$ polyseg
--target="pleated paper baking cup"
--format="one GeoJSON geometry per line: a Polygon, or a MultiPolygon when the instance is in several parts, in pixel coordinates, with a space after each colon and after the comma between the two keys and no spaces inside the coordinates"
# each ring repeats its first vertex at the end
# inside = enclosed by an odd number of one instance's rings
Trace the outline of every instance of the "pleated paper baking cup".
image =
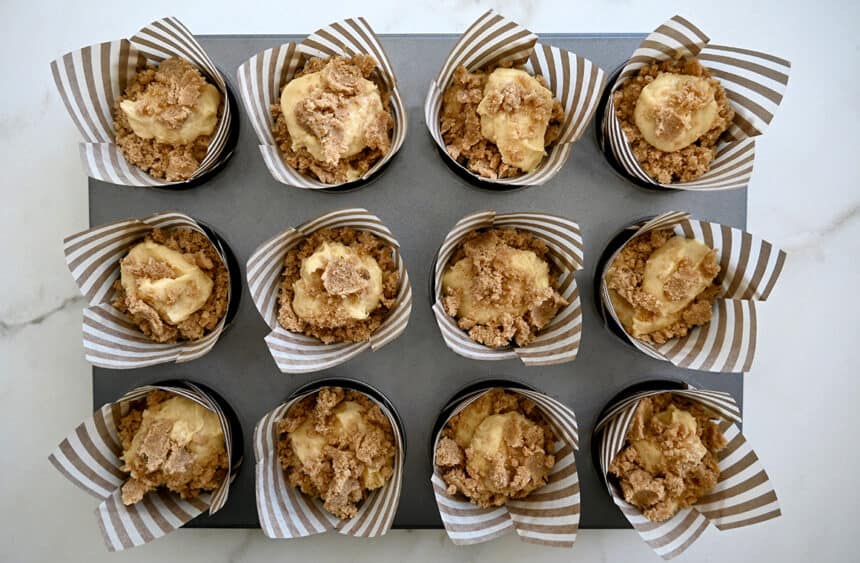
{"type": "Polygon", "coordinates": [[[556,547],[572,547],[576,539],[580,517],[580,497],[578,476],[574,452],[578,451],[578,426],[573,410],[551,397],[511,381],[509,386],[495,379],[489,386],[476,386],[477,390],[461,398],[459,402],[436,427],[432,447],[433,472],[431,483],[439,512],[448,536],[455,545],[468,545],[486,542],[515,531],[522,541],[556,547]],[[510,499],[504,506],[483,508],[471,503],[464,495],[450,496],[446,493],[447,486],[435,462],[435,453],[442,431],[450,419],[470,404],[497,387],[532,400],[551,426],[556,436],[554,447],[556,462],[550,473],[547,485],[533,492],[523,499],[510,499]]]}
{"type": "Polygon", "coordinates": [[[527,366],[538,366],[558,364],[575,360],[580,346],[582,326],[582,313],[579,293],[574,274],[583,267],[583,241],[578,224],[566,218],[546,213],[528,212],[517,212],[497,214],[492,209],[467,216],[460,220],[446,236],[437,255],[433,271],[432,287],[433,309],[443,339],[448,347],[459,355],[476,360],[502,360],[518,358],[527,366]],[[549,324],[541,330],[534,341],[525,346],[512,346],[493,348],[474,341],[467,334],[445,310],[442,303],[442,278],[455,252],[465,237],[473,231],[491,228],[514,228],[527,231],[548,245],[548,258],[561,270],[557,290],[570,304],[561,309],[549,324]]]}
{"type": "Polygon", "coordinates": [[[749,371],[755,357],[757,328],[756,302],[768,299],[783,269],[786,253],[764,240],[730,226],[693,219],[685,212],[675,211],[663,214],[628,228],[629,237],[607,257],[602,258],[603,267],[599,270],[601,307],[605,322],[616,325],[632,345],[650,357],[669,362],[678,367],[703,371],[736,373],[749,371]],[[720,267],[716,280],[721,286],[722,292],[714,304],[712,319],[707,325],[694,327],[687,336],[672,339],[663,344],[653,345],[636,339],[624,329],[611,302],[605,276],[612,263],[626,244],[635,238],[651,231],[661,229],[672,229],[676,235],[697,240],[716,250],[720,267]]]}
{"type": "Polygon", "coordinates": [[[254,448],[256,463],[256,494],[258,515],[262,531],[268,538],[283,539],[302,537],[333,531],[348,536],[370,538],[385,535],[391,528],[397,509],[401,492],[405,445],[404,433],[399,416],[390,401],[377,390],[359,381],[339,378],[319,380],[298,389],[287,401],[265,414],[254,429],[254,448]],[[304,494],[298,489],[290,486],[278,458],[277,446],[278,440],[277,422],[284,418],[289,410],[295,403],[325,387],[342,387],[361,392],[382,410],[391,424],[397,446],[392,477],[380,488],[374,491],[362,502],[353,518],[342,520],[326,511],[321,500],[304,494]]]}
{"type": "Polygon", "coordinates": [[[224,241],[210,228],[179,212],[162,212],[140,219],[129,219],[95,227],[64,238],[64,253],[67,265],[88,305],[83,312],[83,343],[86,360],[95,366],[114,369],[132,369],[170,362],[187,362],[203,356],[212,349],[227,325],[236,314],[241,293],[241,279],[235,259],[224,241]],[[226,311],[216,328],[198,340],[173,343],[156,343],[145,335],[130,318],[112,305],[114,283],[120,276],[120,261],[131,249],[155,228],[168,230],[183,228],[191,229],[206,235],[222,259],[230,278],[226,311]]]}
{"type": "Polygon", "coordinates": [[[444,157],[457,172],[485,187],[501,189],[544,184],[557,174],[569,157],[574,143],[581,137],[594,114],[605,80],[605,72],[589,60],[560,48],[539,43],[538,37],[527,29],[490,9],[476,20],[458,40],[429,89],[424,105],[425,120],[430,133],[444,157]],[[531,172],[512,178],[486,178],[472,172],[449,156],[442,136],[440,120],[443,94],[451,82],[455,71],[461,65],[471,72],[504,62],[522,68],[532,75],[541,75],[546,79],[554,98],[560,101],[564,109],[565,117],[559,140],[547,150],[547,154],[537,168],[531,172]]]}
{"type": "Polygon", "coordinates": [[[660,26],[645,39],[610,82],[599,112],[598,138],[604,153],[610,162],[625,178],[641,186],[662,189],[693,190],[720,190],[747,187],[753,171],[755,152],[755,137],[765,132],[782,100],[788,81],[791,62],[766,53],[735,47],[710,44],[710,38],[688,20],[677,15],[660,26]],[[717,155],[708,172],[693,181],[664,184],[657,182],[647,174],[634,156],[615,112],[612,94],[646,65],[679,57],[697,57],[703,67],[708,69],[724,88],[735,116],[721,143],[717,147],[717,155]]]}
{"type": "Polygon", "coordinates": [[[202,513],[214,514],[221,509],[227,500],[230,486],[241,464],[241,429],[232,427],[238,423],[228,416],[213,394],[190,382],[173,382],[163,385],[148,385],[134,389],[115,402],[106,404],[81,423],[49,456],[49,461],[67,479],[101,501],[95,512],[104,542],[109,551],[120,551],[153,541],[181,527],[202,513]],[[193,400],[218,415],[224,433],[231,470],[217,490],[200,494],[195,498],[184,500],[178,494],[162,488],[147,493],[140,502],[127,506],[122,503],[121,488],[129,475],[122,471],[122,444],[119,434],[120,419],[129,412],[131,405],[135,400],[144,399],[149,392],[158,389],[193,400]]]}
{"type": "Polygon", "coordinates": [[[267,168],[275,180],[286,185],[307,189],[355,188],[361,185],[382,170],[401,148],[407,133],[407,114],[392,65],[379,40],[368,22],[363,18],[351,18],[336,22],[318,30],[299,43],[288,43],[259,52],[237,68],[237,79],[242,100],[260,144],[259,148],[267,168]],[[273,124],[270,107],[280,99],[281,88],[313,57],[328,58],[336,56],[351,57],[359,54],[368,55],[375,60],[379,77],[390,92],[390,100],[395,122],[389,152],[371,167],[359,180],[337,184],[328,184],[301,173],[287,165],[272,132],[273,124]]]}
{"type": "Polygon", "coordinates": [[[683,383],[684,389],[669,388],[635,393],[608,407],[597,422],[593,439],[598,445],[600,472],[613,501],[647,544],[661,557],[668,560],[681,554],[702,535],[711,522],[719,531],[747,526],[772,519],[781,515],[777,497],[769,478],[757,456],[737,426],[742,423],[740,409],[729,393],[696,389],[683,383]],[[613,459],[624,447],[628,430],[641,398],[668,392],[696,402],[711,410],[719,421],[719,428],[726,440],[726,447],[715,454],[721,471],[717,485],[694,505],[681,510],[670,519],[659,523],[648,520],[638,508],[626,502],[620,489],[610,481],[608,469],[613,459]]]}
{"type": "Polygon", "coordinates": [[[173,17],[167,17],[148,24],[131,37],[89,46],[69,53],[51,63],[51,69],[56,86],[72,119],[84,140],[80,145],[81,160],[88,175],[97,180],[128,186],[165,187],[174,189],[191,187],[200,183],[222,166],[232,154],[238,136],[237,105],[227,82],[200,44],[180,21],[173,17]],[[195,172],[188,180],[170,182],[152,177],[141,169],[127,161],[115,141],[113,110],[114,106],[136,74],[149,64],[157,65],[169,57],[181,57],[197,67],[208,81],[218,88],[223,100],[223,111],[204,158],[195,172]]]}
{"type": "Polygon", "coordinates": [[[400,246],[390,231],[378,217],[361,208],[353,208],[333,211],[311,220],[297,227],[288,229],[257,248],[247,262],[247,280],[252,299],[271,331],[264,339],[279,369],[285,373],[307,373],[326,369],[343,363],[367,349],[378,350],[398,337],[405,329],[408,323],[412,306],[412,291],[407,271],[400,252],[400,246]],[[279,286],[287,252],[298,245],[308,236],[321,229],[332,229],[346,227],[369,232],[381,239],[394,250],[400,279],[396,302],[379,328],[373,333],[368,341],[355,343],[349,342],[326,344],[315,337],[289,331],[278,324],[279,286]]]}

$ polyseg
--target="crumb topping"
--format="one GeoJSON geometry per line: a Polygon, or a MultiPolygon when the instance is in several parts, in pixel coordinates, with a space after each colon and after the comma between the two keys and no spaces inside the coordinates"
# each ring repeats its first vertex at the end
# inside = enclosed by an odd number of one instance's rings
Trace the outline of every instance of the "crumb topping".
{"type": "Polygon", "coordinates": [[[442,280],[442,304],[447,314],[455,318],[460,328],[466,331],[472,340],[493,347],[508,346],[513,342],[522,347],[534,340],[538,331],[547,325],[567,302],[555,289],[559,273],[557,268],[548,257],[548,248],[546,243],[524,230],[506,228],[477,231],[468,234],[452,256],[442,280]]]}
{"type": "Polygon", "coordinates": [[[502,506],[510,499],[524,498],[547,483],[550,470],[555,465],[553,431],[533,401],[502,389],[494,389],[473,402],[448,421],[437,444],[435,461],[447,486],[447,495],[463,494],[480,507],[502,506]]]}
{"type": "MultiPolygon", "coordinates": [[[[188,286],[178,286],[175,293],[161,294],[158,303],[152,299],[152,295],[129,289],[123,285],[122,278],[113,284],[114,294],[112,305],[120,311],[128,315],[144,334],[155,342],[166,343],[198,339],[215,329],[226,312],[229,293],[229,274],[220,256],[206,236],[196,230],[181,228],[172,230],[154,229],[144,238],[143,243],[156,243],[180,254],[183,259],[200,270],[211,283],[209,295],[201,306],[175,322],[171,320],[171,315],[160,305],[176,305],[180,300],[195,296],[186,294],[188,286]]],[[[121,262],[121,269],[150,282],[178,277],[177,270],[166,261],[151,256],[138,262],[126,255],[121,262]]]]}
{"type": "Polygon", "coordinates": [[[370,492],[383,486],[393,475],[396,450],[394,434],[389,421],[378,405],[361,393],[336,387],[329,387],[302,399],[291,407],[284,418],[278,422],[278,456],[290,485],[299,488],[303,493],[322,499],[325,509],[338,518],[346,519],[354,517],[360,504],[370,492]]]}
{"type": "MultiPolygon", "coordinates": [[[[450,84],[443,93],[440,130],[450,156],[476,174],[491,179],[514,177],[522,174],[523,170],[510,162],[525,162],[523,155],[509,157],[506,161],[499,147],[484,135],[479,107],[484,99],[486,86],[494,68],[482,69],[471,73],[462,65],[456,69],[450,84]]],[[[484,106],[486,112],[514,114],[519,111],[547,124],[543,139],[543,148],[551,147],[560,137],[564,114],[563,107],[559,101],[536,93],[534,89],[526,89],[517,82],[491,92],[484,106]]],[[[548,91],[546,80],[538,75],[534,79],[548,91]]]]}
{"type": "Polygon", "coordinates": [[[146,398],[133,402],[130,410],[120,421],[118,430],[123,450],[124,471],[131,475],[122,488],[122,503],[129,505],[140,501],[150,491],[163,487],[178,494],[185,499],[194,498],[203,492],[217,489],[223,482],[229,469],[229,463],[223,431],[218,415],[190,399],[161,390],[156,390],[147,394],[146,398]]]}
{"type": "Polygon", "coordinates": [[[318,338],[325,343],[342,342],[362,342],[368,340],[385,319],[395,304],[400,282],[400,278],[393,250],[388,244],[370,232],[347,228],[317,230],[298,245],[287,252],[279,292],[278,321],[283,328],[318,338]],[[333,252],[324,252],[331,248],[340,249],[333,252]]]}
{"type": "Polygon", "coordinates": [[[626,331],[638,339],[651,344],[662,344],[673,338],[686,336],[693,327],[710,323],[714,302],[722,291],[715,279],[720,270],[716,251],[695,240],[676,236],[671,229],[651,231],[628,242],[616,257],[608,269],[605,278],[614,310],[626,331]],[[665,246],[667,251],[655,258],[655,253],[665,246]]]}
{"type": "Polygon", "coordinates": [[[720,138],[729,127],[734,117],[725,89],[696,58],[685,58],[646,65],[612,94],[617,118],[635,157],[645,171],[656,181],[663,184],[693,181],[709,171],[711,163],[715,159],[720,138]],[[687,113],[707,101],[706,88],[712,88],[717,108],[711,126],[692,143],[677,150],[667,152],[652,145],[645,138],[635,120],[635,109],[643,90],[664,72],[706,79],[707,87],[702,87],[701,83],[685,81],[674,99],[675,103],[662,106],[656,116],[659,137],[674,138],[688,126],[687,113]]]}
{"type": "Polygon", "coordinates": [[[716,453],[725,447],[727,441],[713,420],[715,415],[700,404],[668,392],[642,399],[637,408],[627,434],[625,447],[614,457],[608,472],[620,485],[625,501],[638,507],[649,520],[661,522],[669,519],[680,510],[693,505],[717,484],[720,473],[716,453]]]}
{"type": "Polygon", "coordinates": [[[137,74],[115,104],[113,112],[116,143],[128,161],[156,178],[171,181],[186,180],[192,176],[205,156],[218,119],[223,111],[223,102],[217,88],[207,83],[200,71],[183,59],[169,57],[157,67],[149,65],[137,74]],[[203,103],[205,101],[205,115],[200,114],[203,103]]]}
{"type": "Polygon", "coordinates": [[[379,78],[373,58],[365,54],[352,57],[310,58],[292,80],[297,83],[290,87],[290,82],[282,86],[280,103],[271,105],[274,136],[286,163],[298,172],[312,176],[324,183],[339,184],[359,178],[390,151],[394,118],[388,89],[379,78]],[[292,112],[285,114],[284,105],[287,98],[292,112]]]}

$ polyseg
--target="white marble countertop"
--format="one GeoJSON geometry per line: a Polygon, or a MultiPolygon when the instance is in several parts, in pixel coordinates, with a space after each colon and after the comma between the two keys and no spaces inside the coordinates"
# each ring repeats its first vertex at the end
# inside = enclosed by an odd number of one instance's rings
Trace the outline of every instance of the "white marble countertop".
{"type": "MultiPolygon", "coordinates": [[[[365,15],[378,32],[460,32],[489,5],[485,3],[438,0],[396,9],[382,3],[318,2],[307,4],[266,1],[252,4],[210,0],[204,12],[164,0],[129,3],[93,0],[66,7],[19,0],[0,3],[0,68],[6,78],[0,106],[0,155],[6,204],[0,210],[0,250],[5,257],[0,273],[0,381],[4,406],[0,419],[1,528],[0,561],[172,561],[342,560],[569,561],[659,561],[633,531],[582,531],[573,550],[555,550],[523,544],[510,536],[481,546],[456,548],[441,531],[396,531],[379,540],[363,541],[328,535],[286,543],[266,540],[258,530],[181,531],[152,544],[116,555],[105,552],[93,515],[95,500],[68,484],[47,462],[47,454],[91,409],[90,369],[83,359],[80,334],[82,302],[62,259],[62,236],[87,227],[87,180],[77,157],[78,136],[52,84],[47,62],[74,48],[128,34],[157,17],[174,14],[198,34],[304,33],[344,16],[365,15]]],[[[860,42],[855,28],[860,19],[860,4],[853,1],[731,0],[709,3],[563,1],[496,2],[496,9],[538,32],[647,31],[677,12],[700,25],[721,43],[768,50],[794,62],[788,92],[769,132],[757,146],[757,162],[749,197],[749,230],[784,247],[790,254],[778,291],[759,310],[760,326],[756,364],[745,380],[745,433],[763,460],[780,497],[783,517],[761,525],[720,533],[712,529],[678,561],[842,561],[852,559],[856,526],[852,513],[860,498],[851,473],[860,463],[859,449],[841,440],[858,432],[855,405],[860,399],[857,299],[850,297],[858,285],[860,174],[857,149],[860,42]],[[822,299],[849,296],[834,307],[821,307],[822,299]]]]}

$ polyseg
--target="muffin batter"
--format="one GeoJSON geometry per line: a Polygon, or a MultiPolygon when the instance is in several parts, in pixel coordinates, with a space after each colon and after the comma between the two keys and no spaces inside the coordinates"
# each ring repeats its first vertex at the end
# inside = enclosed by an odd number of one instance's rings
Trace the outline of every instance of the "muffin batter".
{"type": "Polygon", "coordinates": [[[634,155],[642,167],[655,181],[665,184],[695,180],[710,170],[711,163],[716,157],[718,142],[735,117],[724,88],[695,58],[672,60],[646,65],[612,94],[616,114],[634,155]]]}
{"type": "Polygon", "coordinates": [[[557,276],[547,256],[548,250],[546,244],[526,231],[514,229],[491,229],[468,234],[452,257],[442,279],[442,301],[445,311],[457,320],[459,327],[468,332],[470,338],[482,344],[493,347],[508,346],[513,341],[521,347],[534,340],[537,331],[547,325],[567,302],[554,288],[557,276]]]}
{"type": "Polygon", "coordinates": [[[271,107],[274,123],[273,133],[287,164],[301,173],[311,175],[324,183],[335,184],[353,181],[359,178],[390,150],[390,133],[393,128],[394,120],[387,91],[380,89],[381,82],[374,81],[375,61],[367,55],[357,55],[351,58],[333,57],[329,59],[311,58],[300,72],[282,88],[280,103],[271,107]]]}
{"type": "Polygon", "coordinates": [[[514,177],[534,170],[542,160],[546,149],[558,139],[564,117],[563,107],[552,95],[542,76],[533,77],[523,70],[508,68],[499,68],[469,72],[462,66],[456,70],[451,83],[443,93],[441,117],[441,132],[450,156],[473,172],[487,178],[514,177]]]}
{"type": "Polygon", "coordinates": [[[279,297],[279,323],[288,330],[314,336],[326,343],[339,342],[359,342],[367,340],[380,325],[395,303],[399,284],[399,275],[392,248],[370,233],[348,228],[318,230],[287,253],[279,297]]]}
{"type": "Polygon", "coordinates": [[[291,486],[298,487],[303,493],[322,499],[326,510],[341,519],[351,518],[357,513],[358,507],[371,491],[382,487],[393,475],[396,446],[391,424],[381,409],[362,393],[331,386],[304,398],[290,408],[285,418],[278,422],[278,456],[291,486]]]}
{"type": "Polygon", "coordinates": [[[463,494],[480,507],[501,506],[509,500],[524,498],[547,483],[549,473],[555,463],[553,452],[553,434],[548,424],[532,401],[501,389],[493,389],[470,404],[447,422],[437,446],[435,460],[448,487],[446,493],[450,495],[463,494]]]}
{"type": "Polygon", "coordinates": [[[217,125],[222,106],[222,96],[218,89],[206,81],[200,71],[182,58],[168,58],[157,67],[151,65],[137,74],[118,100],[114,109],[114,124],[116,131],[116,143],[127,160],[157,178],[172,181],[186,180],[192,176],[203,159],[217,125]]]}
{"type": "Polygon", "coordinates": [[[668,520],[679,510],[693,505],[718,483],[720,472],[715,454],[726,446],[726,440],[712,419],[714,415],[699,404],[667,392],[642,399],[637,408],[627,434],[625,447],[616,455],[609,468],[609,473],[618,480],[625,500],[641,509],[648,519],[657,522],[668,520]]]}
{"type": "Polygon", "coordinates": [[[202,492],[216,490],[223,482],[229,468],[225,437],[218,415],[192,400],[160,390],[149,392],[145,400],[137,401],[120,421],[119,433],[123,449],[123,470],[131,475],[122,488],[122,502],[127,505],[139,502],[147,492],[164,487],[186,499],[194,498],[202,492]]]}
{"type": "Polygon", "coordinates": [[[141,331],[155,342],[175,342],[181,340],[196,340],[215,328],[226,312],[229,289],[229,274],[221,258],[206,236],[197,231],[189,229],[162,230],[154,229],[139,243],[132,247],[120,263],[120,279],[113,284],[115,292],[112,305],[122,312],[128,314],[141,331]]]}
{"type": "Polygon", "coordinates": [[[613,308],[626,331],[637,339],[653,344],[662,344],[673,338],[686,336],[693,327],[706,324],[711,321],[713,304],[720,292],[720,285],[714,281],[720,269],[717,259],[717,251],[696,240],[677,236],[670,230],[655,230],[636,238],[625,245],[608,269],[605,278],[613,308]]]}

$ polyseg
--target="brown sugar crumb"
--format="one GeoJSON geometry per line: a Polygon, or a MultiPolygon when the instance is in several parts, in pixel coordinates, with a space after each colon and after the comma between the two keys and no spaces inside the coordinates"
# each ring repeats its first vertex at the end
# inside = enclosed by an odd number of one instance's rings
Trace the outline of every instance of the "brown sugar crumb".
{"type": "MultiPolygon", "coordinates": [[[[189,143],[173,144],[159,142],[154,138],[142,138],[133,131],[127,115],[119,108],[122,102],[128,100],[141,102],[140,110],[144,115],[155,116],[157,121],[172,130],[181,127],[191,114],[201,95],[201,90],[207,83],[200,71],[183,59],[170,58],[165,60],[157,67],[149,65],[135,76],[122,95],[115,103],[113,113],[116,143],[128,162],[140,168],[155,178],[173,182],[189,179],[196,171],[205,156],[212,137],[208,135],[200,135],[189,143]]],[[[223,110],[223,99],[218,109],[219,120],[223,110]]]]}
{"type": "MultiPolygon", "coordinates": [[[[187,261],[197,266],[213,282],[212,291],[202,307],[177,324],[172,324],[161,316],[149,303],[127,291],[119,278],[113,285],[114,295],[111,304],[120,311],[128,315],[144,334],[155,342],[170,343],[185,340],[197,340],[215,329],[226,312],[229,294],[229,273],[221,257],[206,236],[199,232],[191,229],[180,228],[171,230],[153,229],[144,239],[167,247],[182,254],[187,261]]],[[[165,262],[151,261],[144,264],[131,264],[129,270],[136,275],[154,280],[176,277],[174,270],[165,262]]]]}
{"type": "MultiPolygon", "coordinates": [[[[480,116],[477,109],[484,97],[484,92],[489,76],[496,67],[478,70],[470,73],[464,66],[460,66],[455,71],[450,84],[443,93],[440,122],[440,130],[448,152],[453,159],[480,176],[493,179],[515,177],[524,174],[520,168],[504,162],[498,146],[483,136],[480,116]]],[[[561,127],[564,120],[564,108],[558,100],[553,99],[549,114],[549,124],[544,135],[544,147],[551,147],[561,135],[561,127]]],[[[505,111],[512,111],[536,97],[525,98],[513,95],[498,96],[493,105],[500,107],[504,106],[505,111]]],[[[534,78],[544,86],[548,88],[545,78],[537,74],[534,78]]],[[[535,106],[534,111],[543,113],[548,109],[535,106]]]]}
{"type": "MultiPolygon", "coordinates": [[[[723,134],[730,126],[735,114],[729,103],[725,90],[717,79],[695,58],[680,58],[644,66],[613,93],[613,100],[618,120],[635,157],[647,174],[657,182],[664,184],[693,181],[709,171],[711,163],[716,157],[718,144],[723,134]],[[635,123],[634,112],[642,90],[646,86],[662,73],[672,73],[706,78],[714,88],[718,111],[718,115],[711,128],[692,144],[672,152],[663,151],[647,143],[635,123]]],[[[674,129],[671,115],[666,115],[659,122],[663,124],[663,133],[670,135],[674,129]]],[[[696,103],[694,91],[689,103],[696,103]]]]}
{"type": "Polygon", "coordinates": [[[229,469],[229,462],[224,435],[218,415],[189,399],[161,390],[154,390],[143,399],[134,401],[128,413],[121,418],[118,429],[123,451],[124,471],[130,474],[122,489],[122,500],[126,506],[138,502],[150,491],[163,487],[178,494],[184,499],[195,498],[203,492],[217,489],[223,482],[229,469]]]}
{"type": "Polygon", "coordinates": [[[451,496],[463,494],[480,507],[502,506],[510,499],[524,498],[547,483],[549,474],[555,464],[554,449],[554,436],[550,426],[533,401],[502,389],[493,389],[473,402],[448,421],[437,444],[435,455],[435,463],[448,487],[446,493],[451,496]]]}
{"type": "Polygon", "coordinates": [[[278,457],[291,486],[299,488],[303,493],[321,499],[326,510],[342,520],[356,516],[358,507],[370,492],[383,486],[393,475],[396,450],[395,440],[390,421],[378,406],[363,393],[330,386],[308,396],[291,406],[285,417],[277,423],[278,441],[278,457]]]}
{"type": "Polygon", "coordinates": [[[273,120],[273,135],[287,165],[302,174],[311,176],[326,184],[339,184],[354,180],[362,176],[391,150],[391,136],[394,125],[394,115],[390,99],[391,93],[380,77],[374,59],[367,55],[357,55],[350,58],[340,57],[325,58],[311,57],[293,78],[317,72],[322,74],[324,88],[304,100],[296,109],[297,123],[320,141],[326,156],[325,161],[320,161],[305,147],[293,148],[293,142],[280,103],[271,104],[270,109],[273,120]],[[347,100],[362,93],[358,83],[360,78],[369,80],[377,86],[383,109],[378,119],[364,131],[365,148],[353,156],[343,157],[343,131],[347,100]]]}
{"type": "Polygon", "coordinates": [[[315,337],[326,343],[367,341],[379,327],[395,305],[400,283],[400,276],[392,247],[369,232],[346,227],[316,231],[286,253],[279,293],[278,322],[285,329],[315,337]],[[304,293],[299,297],[304,300],[312,300],[315,304],[309,313],[297,309],[297,287],[303,287],[304,293]],[[306,260],[320,257],[319,269],[302,277],[302,267],[306,260]],[[365,319],[355,314],[355,309],[364,303],[372,307],[365,319]],[[345,246],[341,256],[326,253],[326,248],[345,246]],[[371,277],[371,269],[378,269],[380,278],[371,277]]]}
{"type": "Polygon", "coordinates": [[[656,522],[668,520],[681,509],[694,505],[717,484],[720,474],[716,453],[725,447],[727,441],[713,420],[715,415],[700,404],[668,392],[644,398],[640,401],[626,436],[626,445],[614,458],[609,468],[609,473],[621,488],[625,501],[638,507],[649,520],[656,522]]]}
{"type": "Polygon", "coordinates": [[[506,228],[475,231],[467,235],[452,256],[442,280],[442,304],[447,314],[457,319],[458,326],[467,332],[472,340],[491,347],[508,346],[513,342],[522,347],[535,339],[538,331],[547,325],[567,302],[556,290],[559,273],[558,267],[548,258],[548,248],[545,242],[524,230],[506,228]]]}
{"type": "Polygon", "coordinates": [[[605,279],[614,308],[626,331],[639,340],[652,344],[663,344],[671,339],[686,336],[693,327],[708,324],[712,317],[713,305],[721,292],[721,287],[715,280],[720,270],[716,250],[712,248],[698,264],[693,264],[689,258],[683,257],[676,261],[675,267],[662,282],[662,299],[653,293],[644,290],[646,266],[652,254],[677,236],[671,229],[651,231],[632,240],[623,247],[607,270],[605,279]],[[674,304],[688,300],[691,292],[701,288],[700,292],[681,311],[674,311],[674,304]],[[667,308],[674,312],[668,313],[667,308]]]}

